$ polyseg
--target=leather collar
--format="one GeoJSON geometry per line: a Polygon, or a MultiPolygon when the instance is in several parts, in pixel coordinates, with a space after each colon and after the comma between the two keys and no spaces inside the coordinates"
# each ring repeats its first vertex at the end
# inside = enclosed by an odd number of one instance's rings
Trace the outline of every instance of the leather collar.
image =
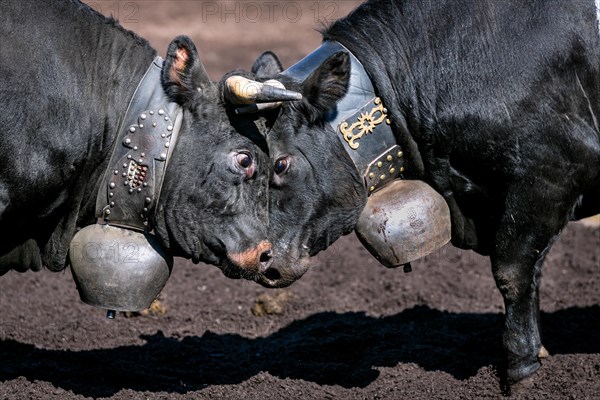
{"type": "Polygon", "coordinates": [[[299,83],[303,82],[307,78],[326,60],[335,53],[342,51],[346,52],[350,55],[351,63],[351,75],[347,94],[337,103],[335,109],[331,110],[327,116],[327,122],[336,133],[360,174],[364,177],[365,186],[370,194],[396,179],[401,178],[404,171],[404,159],[402,150],[396,142],[387,110],[376,93],[370,78],[361,63],[346,47],[335,41],[325,41],[322,45],[306,57],[286,70],[282,74],[299,83]]]}
{"type": "Polygon", "coordinates": [[[162,87],[161,76],[163,61],[161,57],[156,57],[138,85],[129,103],[124,117],[121,122],[108,168],[101,183],[96,202],[96,217],[103,219],[104,223],[142,231],[151,231],[150,223],[158,202],[168,162],[178,136],[181,125],[183,113],[181,107],[167,98],[162,87]]]}

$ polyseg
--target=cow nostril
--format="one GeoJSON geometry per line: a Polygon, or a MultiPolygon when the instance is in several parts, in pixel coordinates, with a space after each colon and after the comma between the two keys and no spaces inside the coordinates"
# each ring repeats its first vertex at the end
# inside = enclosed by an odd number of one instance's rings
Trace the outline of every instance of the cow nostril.
{"type": "Polygon", "coordinates": [[[252,247],[240,252],[234,253],[228,253],[227,257],[236,267],[250,271],[262,273],[264,270],[268,269],[272,262],[272,244],[266,241],[261,241],[256,247],[252,247]]]}
{"type": "Polygon", "coordinates": [[[264,251],[260,254],[259,261],[260,261],[259,270],[260,273],[265,273],[270,267],[273,261],[272,258],[272,251],[273,250],[269,249],[265,251],[264,251]]]}
{"type": "Polygon", "coordinates": [[[277,269],[273,268],[268,268],[263,274],[265,278],[271,281],[277,281],[281,279],[282,277],[280,273],[277,269]]]}
{"type": "Polygon", "coordinates": [[[272,258],[272,250],[271,249],[264,251],[260,256],[260,261],[261,263],[265,263],[269,262],[272,258]]]}

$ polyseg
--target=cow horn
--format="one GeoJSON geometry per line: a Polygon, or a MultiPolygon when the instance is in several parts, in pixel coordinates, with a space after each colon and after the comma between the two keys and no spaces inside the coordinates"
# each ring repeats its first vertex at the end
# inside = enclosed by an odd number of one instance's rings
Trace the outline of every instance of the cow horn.
{"type": "Polygon", "coordinates": [[[230,76],[225,82],[225,98],[231,103],[237,105],[253,105],[260,103],[265,104],[259,109],[272,108],[278,107],[284,101],[302,100],[302,95],[296,92],[287,90],[283,84],[276,80],[270,80],[263,83],[245,78],[241,76],[230,76]]]}

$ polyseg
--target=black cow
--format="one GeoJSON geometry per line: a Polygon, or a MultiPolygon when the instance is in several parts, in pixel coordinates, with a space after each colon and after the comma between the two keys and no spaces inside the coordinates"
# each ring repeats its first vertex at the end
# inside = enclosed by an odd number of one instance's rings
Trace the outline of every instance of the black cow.
{"type": "MultiPolygon", "coordinates": [[[[494,278],[505,302],[506,316],[503,342],[507,353],[509,382],[518,381],[534,373],[540,364],[537,356],[545,353],[540,340],[538,292],[543,259],[567,222],[600,212],[600,31],[594,1],[537,1],[375,0],[365,3],[325,31],[323,46],[277,78],[289,89],[301,92],[305,99],[282,105],[267,140],[275,171],[270,190],[270,232],[276,260],[269,271],[253,278],[267,286],[286,286],[298,278],[308,269],[308,259],[354,228],[370,189],[354,164],[340,127],[330,125],[347,93],[362,90],[348,85],[353,76],[362,74],[355,66],[359,60],[385,108],[396,142],[404,151],[403,178],[425,181],[444,197],[451,211],[453,245],[490,256],[494,278]]],[[[258,80],[272,79],[281,66],[272,53],[263,54],[253,68],[258,80]]]]}
{"type": "Polygon", "coordinates": [[[102,216],[110,220],[116,214],[111,207],[137,199],[143,203],[148,184],[158,186],[139,211],[148,229],[153,229],[160,242],[174,255],[231,267],[257,268],[270,260],[270,247],[266,237],[268,172],[265,140],[258,122],[228,116],[219,87],[209,80],[192,41],[186,37],[178,37],[170,44],[164,65],[146,41],[76,0],[48,0],[32,1],[10,0],[0,6],[0,195],[0,274],[12,268],[21,271],[45,267],[56,272],[65,268],[70,243],[76,231],[97,221],[97,198],[107,202],[102,216]],[[128,108],[142,107],[146,94],[140,93],[130,102],[138,84],[146,73],[157,77],[145,88],[172,102],[166,104],[175,110],[170,120],[166,110],[160,109],[134,115],[135,124],[118,130],[128,108]],[[112,200],[101,182],[112,177],[109,163],[113,149],[129,151],[134,157],[114,171],[115,179],[129,187],[130,197],[112,200]],[[160,189],[158,171],[167,161],[168,166],[160,189]],[[181,123],[178,139],[174,142],[173,126],[181,123]],[[162,136],[150,136],[152,128],[164,129],[162,136]],[[156,154],[145,153],[136,146],[143,146],[156,154]],[[134,142],[142,130],[149,133],[134,142]],[[122,137],[131,132],[131,139],[122,137]],[[151,176],[155,165],[157,175],[151,176]]]}

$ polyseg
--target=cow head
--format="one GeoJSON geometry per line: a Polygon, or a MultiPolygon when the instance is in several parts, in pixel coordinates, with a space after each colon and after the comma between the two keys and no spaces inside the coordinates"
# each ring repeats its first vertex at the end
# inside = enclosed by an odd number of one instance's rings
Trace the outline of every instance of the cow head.
{"type": "Polygon", "coordinates": [[[169,46],[162,73],[162,82],[166,94],[181,106],[184,114],[180,133],[167,168],[156,212],[155,231],[160,241],[175,255],[219,265],[229,275],[251,275],[268,266],[271,258],[271,246],[267,237],[268,207],[268,181],[270,173],[270,163],[267,156],[264,129],[260,118],[240,118],[226,110],[218,85],[212,83],[201,62],[195,46],[189,38],[182,36],[173,40],[169,46]]]}
{"type": "MultiPolygon", "coordinates": [[[[367,195],[362,178],[330,126],[326,122],[326,115],[347,92],[350,73],[350,60],[346,53],[340,52],[335,54],[325,61],[301,84],[285,80],[284,75],[278,78],[288,89],[302,93],[303,99],[284,103],[278,108],[264,113],[268,116],[270,129],[267,136],[272,172],[269,192],[270,212],[269,240],[274,244],[275,261],[256,281],[270,287],[287,286],[303,275],[309,267],[309,258],[326,248],[341,236],[350,233],[366,203],[367,195]]],[[[252,70],[257,80],[268,80],[281,72],[281,65],[273,53],[266,52],[257,60],[252,70]]]]}

